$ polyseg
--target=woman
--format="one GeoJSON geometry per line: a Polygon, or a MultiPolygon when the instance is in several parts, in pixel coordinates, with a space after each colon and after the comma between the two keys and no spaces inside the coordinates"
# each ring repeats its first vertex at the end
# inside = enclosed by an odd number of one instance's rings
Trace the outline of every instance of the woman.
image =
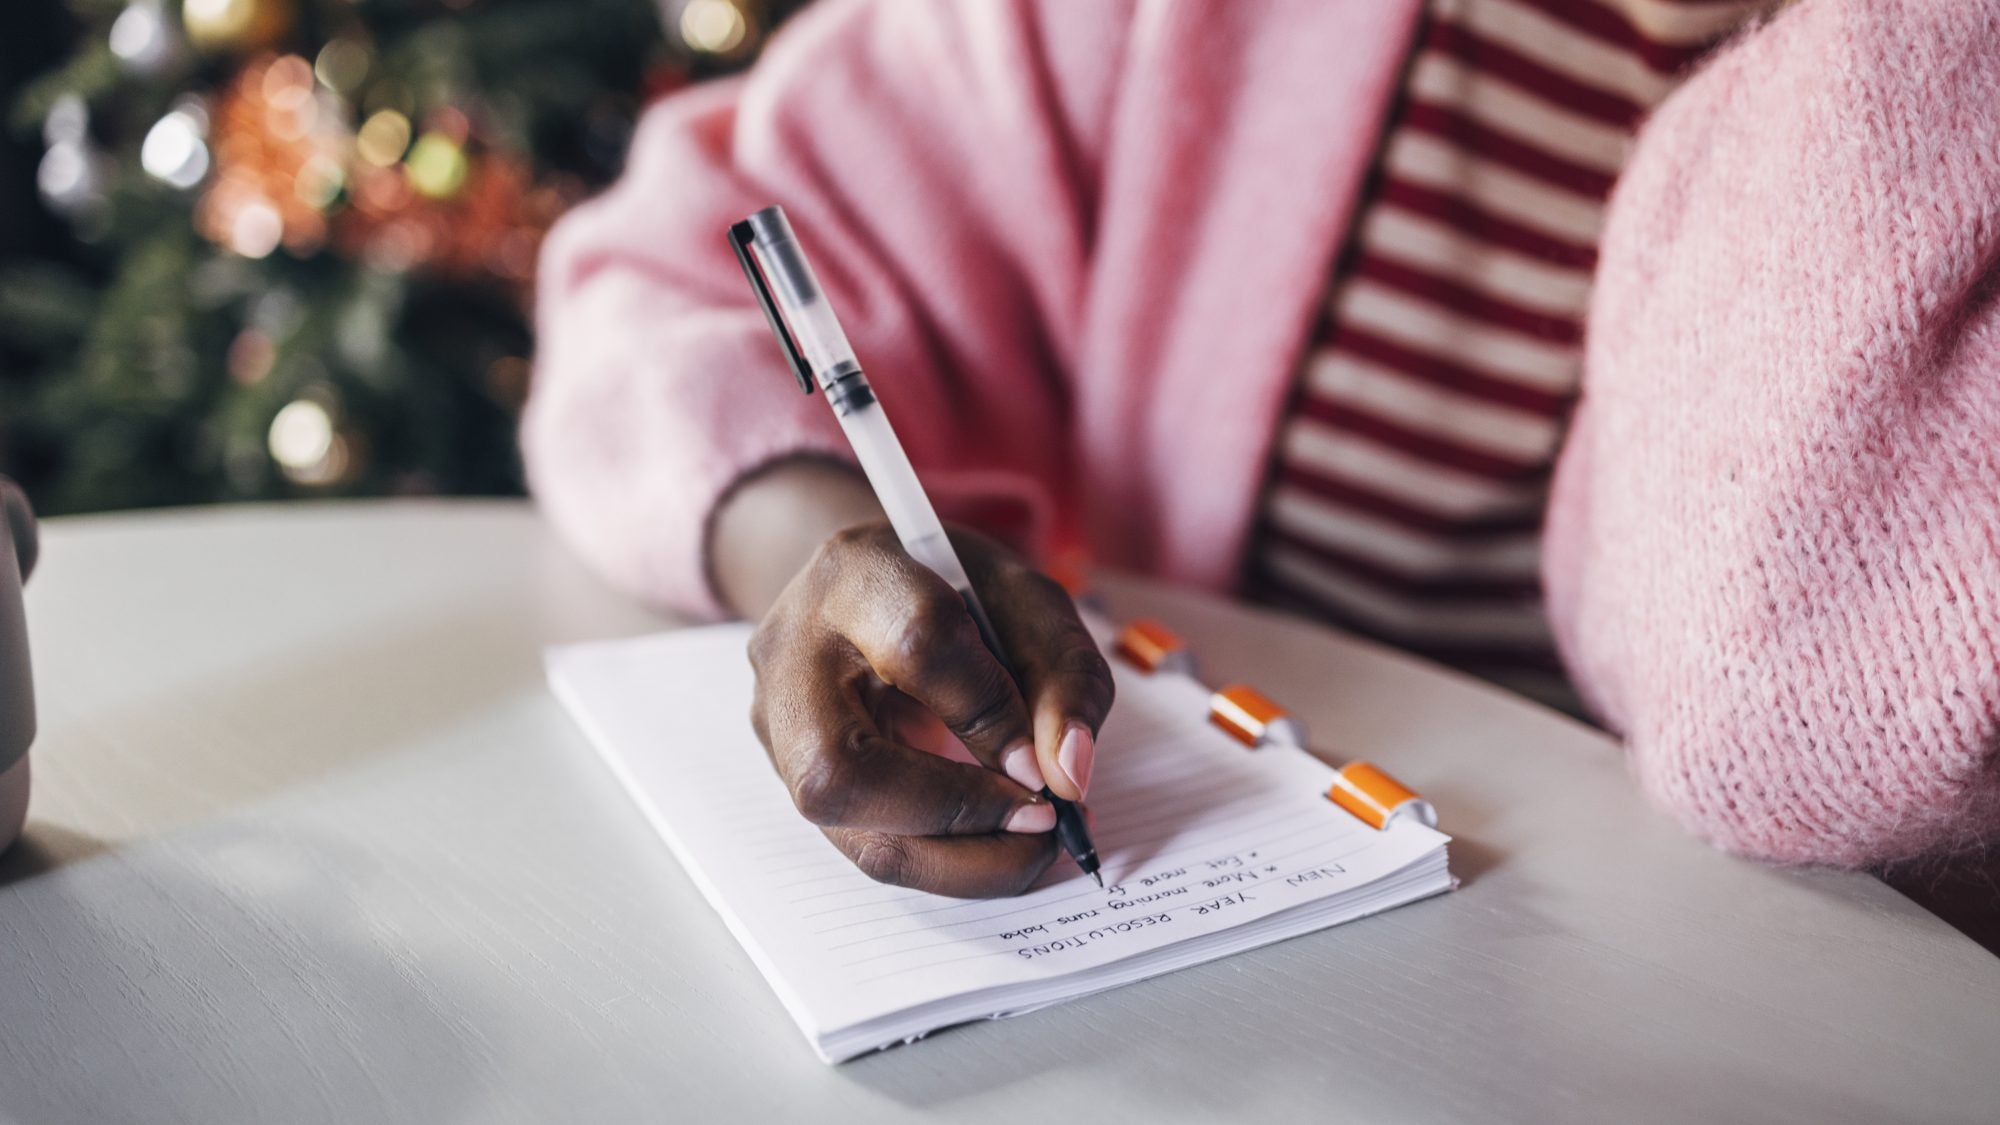
{"type": "Polygon", "coordinates": [[[798,396],[722,240],[727,224],[772,201],[785,205],[945,514],[1045,553],[1080,543],[1102,562],[1271,598],[1547,694],[1550,639],[1589,707],[1624,738],[1644,789],[1707,839],[1757,857],[1866,866],[1964,851],[1999,833],[2000,583],[1996,262],[2000,4],[1805,0],[1760,23],[1760,6],[1639,0],[1431,0],[932,4],[823,0],[786,31],[747,80],[670,99],[642,122],[623,183],[563,223],[545,254],[538,383],[523,433],[531,480],[552,518],[614,582],[683,611],[758,619],[759,729],[805,813],[878,877],[954,893],[1005,893],[1029,880],[1053,852],[1030,788],[1081,793],[1110,689],[1067,604],[999,547],[970,545],[1023,674],[1019,689],[981,656],[963,617],[878,529],[829,535],[877,517],[824,405],[798,396]],[[879,678],[936,710],[991,770],[923,767],[872,728],[862,701],[879,678]],[[1736,36],[1668,98],[1705,42],[1736,36]]]}

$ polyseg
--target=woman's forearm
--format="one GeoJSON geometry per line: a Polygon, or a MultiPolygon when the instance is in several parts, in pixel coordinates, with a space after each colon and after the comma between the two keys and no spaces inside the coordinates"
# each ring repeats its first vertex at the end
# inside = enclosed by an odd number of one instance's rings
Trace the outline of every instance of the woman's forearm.
{"type": "Polygon", "coordinates": [[[1992,5],[1876,1],[1796,5],[1714,57],[1652,116],[1633,147],[1605,221],[1590,313],[1583,393],[1555,479],[1543,535],[1544,590],[1569,669],[1627,745],[1639,783],[1692,829],[1722,846],[1761,858],[1863,867],[1949,853],[1999,836],[2000,646],[2000,466],[1992,441],[2000,316],[1990,286],[2000,246],[2000,170],[1991,161],[1942,159],[1969,121],[1989,122],[2000,75],[1992,5]]]}

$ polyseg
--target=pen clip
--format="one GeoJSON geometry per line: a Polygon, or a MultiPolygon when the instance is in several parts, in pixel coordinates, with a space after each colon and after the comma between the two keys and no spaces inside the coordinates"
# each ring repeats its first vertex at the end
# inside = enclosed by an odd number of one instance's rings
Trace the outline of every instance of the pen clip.
{"type": "Polygon", "coordinates": [[[761,269],[754,259],[751,249],[755,234],[750,221],[744,220],[729,227],[730,243],[755,295],[783,349],[804,392],[811,395],[815,388],[810,367],[783,318],[761,269]]]}

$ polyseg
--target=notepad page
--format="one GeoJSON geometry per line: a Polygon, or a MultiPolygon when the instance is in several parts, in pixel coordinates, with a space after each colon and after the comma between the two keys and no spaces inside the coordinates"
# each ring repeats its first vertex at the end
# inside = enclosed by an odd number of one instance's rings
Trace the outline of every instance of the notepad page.
{"type": "Polygon", "coordinates": [[[1250,751],[1205,722],[1207,692],[1184,676],[1148,676],[1118,665],[1118,700],[1100,735],[1089,805],[1107,887],[1100,889],[1063,856],[1028,894],[1001,900],[956,900],[873,882],[799,815],[748,724],[753,678],[744,653],[749,628],[740,624],[551,650],[548,667],[554,689],[777,991],[789,1012],[827,1058],[855,1052],[827,1046],[846,1029],[895,1028],[898,1012],[951,1012],[954,997],[993,1003],[985,1015],[1097,990],[1108,966],[1196,941],[1214,957],[1230,952],[1229,932],[1240,929],[1273,940],[1271,927],[1253,925],[1350,895],[1432,856],[1437,873],[1421,893],[1441,890],[1443,836],[1414,823],[1377,833],[1324,799],[1332,769],[1300,750],[1279,746],[1250,751]]]}

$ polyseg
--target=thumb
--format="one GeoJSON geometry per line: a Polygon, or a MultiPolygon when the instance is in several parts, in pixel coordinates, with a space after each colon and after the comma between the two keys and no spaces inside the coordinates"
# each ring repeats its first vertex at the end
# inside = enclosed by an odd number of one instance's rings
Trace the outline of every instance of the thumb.
{"type": "Polygon", "coordinates": [[[1086,630],[1081,633],[1081,647],[1069,650],[1069,654],[1021,671],[1023,686],[1033,712],[1037,757],[1051,792],[1069,801],[1084,800],[1095,764],[1096,737],[1108,712],[1113,694],[1109,669],[1086,630]]]}

